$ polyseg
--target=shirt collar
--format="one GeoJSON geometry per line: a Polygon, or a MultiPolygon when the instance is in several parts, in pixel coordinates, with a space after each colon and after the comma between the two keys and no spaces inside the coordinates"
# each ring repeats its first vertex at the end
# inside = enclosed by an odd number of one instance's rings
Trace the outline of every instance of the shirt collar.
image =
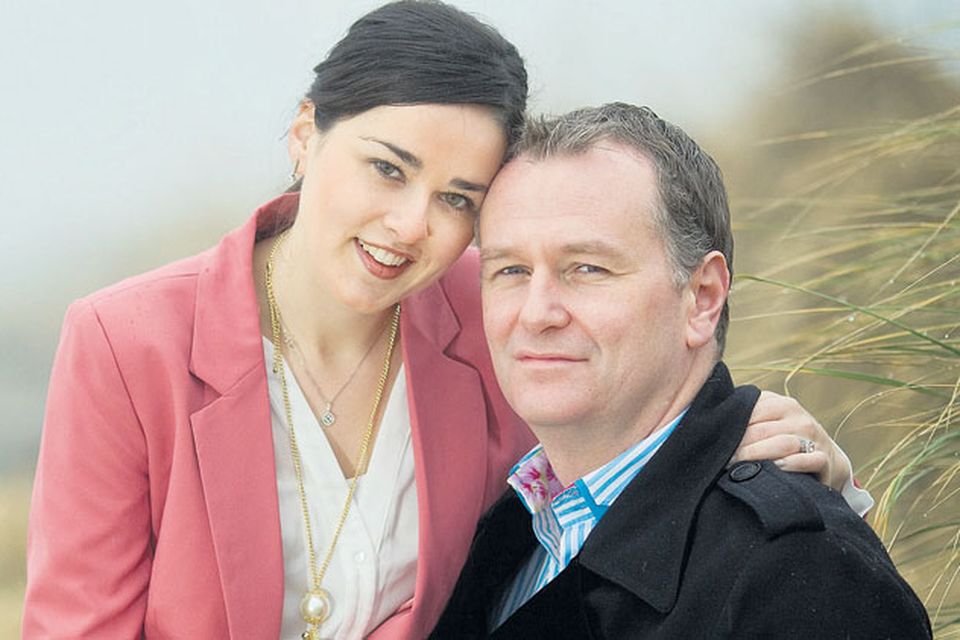
{"type": "Polygon", "coordinates": [[[556,512],[561,525],[565,527],[564,503],[571,500],[586,501],[593,516],[598,519],[661,446],[680,422],[689,407],[685,407],[673,420],[600,467],[588,473],[568,487],[564,487],[556,476],[542,444],[538,444],[513,467],[507,481],[529,512],[534,515],[550,504],[556,512]]]}

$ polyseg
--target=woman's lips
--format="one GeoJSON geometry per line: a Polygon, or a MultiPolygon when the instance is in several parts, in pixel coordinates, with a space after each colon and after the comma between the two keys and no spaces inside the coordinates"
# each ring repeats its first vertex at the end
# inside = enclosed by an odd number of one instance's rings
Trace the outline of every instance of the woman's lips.
{"type": "Polygon", "coordinates": [[[412,262],[410,257],[364,241],[357,238],[354,243],[362,263],[369,272],[376,277],[387,280],[395,278],[402,274],[412,262]]]}

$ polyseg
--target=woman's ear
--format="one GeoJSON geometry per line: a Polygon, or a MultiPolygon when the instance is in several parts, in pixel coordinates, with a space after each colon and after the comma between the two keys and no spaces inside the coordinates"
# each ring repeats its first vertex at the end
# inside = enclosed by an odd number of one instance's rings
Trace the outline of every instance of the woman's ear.
{"type": "Polygon", "coordinates": [[[314,104],[308,100],[303,100],[298,107],[298,111],[290,127],[288,134],[288,152],[292,168],[293,179],[302,175],[305,169],[306,153],[309,140],[316,132],[314,121],[314,104]]]}
{"type": "Polygon", "coordinates": [[[693,349],[701,347],[713,340],[716,327],[728,295],[730,283],[730,274],[724,255],[718,251],[711,251],[702,260],[699,267],[691,274],[687,287],[692,296],[693,303],[689,312],[687,324],[687,346],[693,349]]]}

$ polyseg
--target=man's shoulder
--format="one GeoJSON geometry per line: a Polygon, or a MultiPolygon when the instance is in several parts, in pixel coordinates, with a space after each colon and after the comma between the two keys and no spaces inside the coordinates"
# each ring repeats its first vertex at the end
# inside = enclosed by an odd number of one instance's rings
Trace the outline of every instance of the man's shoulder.
{"type": "MultiPolygon", "coordinates": [[[[716,485],[716,492],[729,499],[729,508],[744,510],[748,515],[745,520],[745,524],[754,528],[760,537],[770,539],[795,531],[822,531],[826,524],[822,509],[827,509],[831,520],[844,520],[843,513],[835,511],[836,499],[842,500],[837,493],[822,485],[809,475],[783,472],[771,462],[746,461],[736,464],[721,475],[716,485]]],[[[844,506],[851,515],[855,514],[844,506]]]]}
{"type": "Polygon", "coordinates": [[[731,518],[733,511],[740,514],[732,519],[738,522],[744,537],[755,539],[757,544],[770,543],[783,536],[802,533],[806,544],[844,540],[861,548],[864,554],[873,556],[892,565],[882,543],[868,524],[850,508],[840,493],[821,483],[809,474],[783,472],[771,461],[758,462],[750,461],[739,463],[726,470],[716,483],[714,500],[720,503],[720,511],[706,510],[708,517],[731,518]]]}
{"type": "Polygon", "coordinates": [[[745,462],[728,469],[716,484],[714,500],[723,506],[710,512],[713,519],[725,515],[739,525],[714,543],[740,557],[726,596],[724,619],[739,621],[745,633],[751,624],[769,623],[774,619],[788,620],[795,616],[821,620],[824,633],[867,616],[875,620],[888,620],[895,610],[902,637],[922,637],[927,618],[921,603],[899,573],[883,545],[868,524],[848,507],[841,495],[808,475],[783,472],[771,462],[745,462]],[[830,606],[847,612],[836,619],[822,610],[830,606]]]}
{"type": "Polygon", "coordinates": [[[872,530],[861,517],[851,510],[841,494],[808,474],[784,472],[771,461],[748,461],[739,463],[724,471],[716,485],[716,491],[750,514],[749,519],[762,537],[771,540],[781,535],[798,531],[814,532],[831,530],[848,535],[865,537],[881,551],[883,547],[872,530]]]}

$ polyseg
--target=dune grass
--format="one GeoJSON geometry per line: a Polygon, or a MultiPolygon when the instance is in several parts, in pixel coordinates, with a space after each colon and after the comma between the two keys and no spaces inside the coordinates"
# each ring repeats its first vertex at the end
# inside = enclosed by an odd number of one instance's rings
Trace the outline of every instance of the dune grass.
{"type": "Polygon", "coordinates": [[[0,638],[20,638],[21,613],[25,583],[25,555],[27,516],[31,482],[29,477],[18,475],[12,476],[0,477],[0,638]]]}
{"type": "MultiPolygon", "coordinates": [[[[878,500],[869,520],[926,605],[938,638],[960,638],[960,108],[960,104],[920,117],[867,122],[855,126],[788,133],[764,141],[765,147],[804,145],[804,162],[794,170],[781,194],[741,199],[741,231],[763,246],[748,272],[737,276],[732,297],[734,318],[732,335],[749,334],[728,351],[741,380],[780,386],[786,393],[798,396],[862,464],[857,474],[878,500]]],[[[858,64],[849,71],[856,74],[874,66],[858,64]]],[[[813,80],[821,81],[845,74],[831,72],[813,80]]],[[[801,92],[815,82],[799,84],[801,92]]]]}

